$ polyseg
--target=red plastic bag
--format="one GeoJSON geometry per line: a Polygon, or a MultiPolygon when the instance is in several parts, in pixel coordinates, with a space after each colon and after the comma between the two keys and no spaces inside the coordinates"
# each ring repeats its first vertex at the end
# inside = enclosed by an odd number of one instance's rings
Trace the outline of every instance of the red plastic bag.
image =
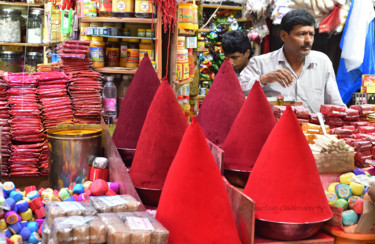
{"type": "Polygon", "coordinates": [[[319,27],[319,33],[330,32],[334,31],[336,27],[340,24],[340,12],[341,6],[337,4],[335,4],[333,11],[325,18],[320,22],[319,27]]]}

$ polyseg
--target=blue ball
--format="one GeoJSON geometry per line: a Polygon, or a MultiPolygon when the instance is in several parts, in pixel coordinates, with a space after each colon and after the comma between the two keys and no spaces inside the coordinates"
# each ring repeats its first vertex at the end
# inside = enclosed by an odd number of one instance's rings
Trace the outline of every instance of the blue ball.
{"type": "Polygon", "coordinates": [[[21,226],[22,227],[20,223],[19,222],[15,222],[17,223],[8,226],[9,230],[14,234],[18,234],[21,230],[21,226]]]}
{"type": "Polygon", "coordinates": [[[64,200],[64,202],[67,201],[76,201],[76,199],[72,196],[69,197],[64,200]]]}
{"type": "Polygon", "coordinates": [[[35,190],[30,192],[25,196],[31,200],[36,199],[34,198],[39,197],[39,192],[35,190]]]}
{"type": "Polygon", "coordinates": [[[17,202],[23,199],[23,196],[20,192],[12,191],[9,196],[17,202]]]}
{"type": "Polygon", "coordinates": [[[6,205],[9,206],[11,211],[14,211],[16,204],[15,200],[12,198],[8,198],[4,201],[6,201],[6,205]]]}
{"type": "Polygon", "coordinates": [[[32,232],[28,240],[28,243],[31,243],[36,244],[40,242],[41,240],[41,239],[38,233],[36,232],[32,232]]]}
{"type": "Polygon", "coordinates": [[[5,235],[8,239],[9,238],[13,235],[11,231],[9,229],[5,229],[4,233],[5,231],[5,235]]]}
{"type": "Polygon", "coordinates": [[[357,175],[365,175],[365,173],[362,169],[358,168],[355,168],[353,171],[354,174],[357,175]]]}
{"type": "Polygon", "coordinates": [[[27,227],[28,223],[28,221],[21,221],[21,224],[22,228],[27,227]]]}
{"type": "Polygon", "coordinates": [[[73,188],[73,194],[78,194],[78,195],[82,193],[84,193],[85,190],[82,184],[75,184],[73,188]]]}
{"type": "Polygon", "coordinates": [[[342,213],[342,222],[344,226],[350,226],[356,224],[358,220],[358,216],[354,210],[347,210],[342,213]]]}
{"type": "Polygon", "coordinates": [[[21,235],[23,240],[26,241],[28,240],[32,232],[26,227],[24,227],[19,234],[21,235]]]}
{"type": "Polygon", "coordinates": [[[367,192],[369,188],[369,187],[366,186],[364,190],[363,194],[364,196],[367,192]]]}
{"type": "Polygon", "coordinates": [[[38,224],[34,221],[30,221],[32,222],[28,222],[27,227],[31,232],[38,232],[39,226],[38,228],[38,224]]]}
{"type": "Polygon", "coordinates": [[[19,213],[22,213],[28,210],[29,206],[28,202],[25,200],[20,200],[22,201],[18,201],[16,204],[17,209],[19,213]]]}
{"type": "Polygon", "coordinates": [[[15,184],[11,181],[6,181],[8,182],[4,182],[3,185],[3,190],[5,194],[9,196],[10,193],[15,190],[15,184]]]}

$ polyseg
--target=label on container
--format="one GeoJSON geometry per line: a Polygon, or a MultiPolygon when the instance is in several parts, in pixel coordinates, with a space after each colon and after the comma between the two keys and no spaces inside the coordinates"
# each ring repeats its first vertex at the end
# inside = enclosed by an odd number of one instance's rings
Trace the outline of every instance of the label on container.
{"type": "Polygon", "coordinates": [[[85,208],[80,204],[76,202],[71,202],[71,201],[69,202],[56,202],[56,204],[66,212],[68,212],[76,210],[85,210],[85,208]]]}
{"type": "Polygon", "coordinates": [[[139,49],[139,63],[141,62],[144,57],[145,53],[148,53],[148,55],[151,61],[154,61],[155,59],[154,51],[151,49],[139,49]]]}
{"type": "Polygon", "coordinates": [[[100,0],[99,3],[99,8],[100,12],[107,12],[111,13],[112,11],[112,0],[100,0]]]}
{"type": "Polygon", "coordinates": [[[139,49],[129,48],[127,50],[127,58],[126,62],[129,63],[139,63],[139,49]]]}
{"type": "Polygon", "coordinates": [[[189,77],[189,63],[187,62],[185,63],[183,63],[183,80],[188,79],[189,77]]]}
{"type": "Polygon", "coordinates": [[[125,58],[126,60],[127,54],[128,47],[127,44],[122,44],[120,47],[120,58],[125,58]]]}
{"type": "Polygon", "coordinates": [[[104,48],[102,47],[90,47],[90,55],[93,62],[102,63],[104,63],[104,48]]]}
{"type": "Polygon", "coordinates": [[[119,48],[106,48],[106,60],[108,64],[108,66],[113,67],[118,66],[119,61],[120,57],[119,48]]]}
{"type": "Polygon", "coordinates": [[[153,8],[152,3],[148,0],[136,0],[135,7],[135,13],[153,13],[153,8]]]}
{"type": "Polygon", "coordinates": [[[112,3],[112,11],[115,12],[121,12],[125,13],[125,12],[129,13],[133,13],[134,11],[134,1],[130,0],[113,0],[112,3]]]}
{"type": "Polygon", "coordinates": [[[104,111],[107,111],[116,112],[116,102],[117,104],[116,98],[103,98],[103,105],[104,111]]]}
{"type": "Polygon", "coordinates": [[[129,202],[119,196],[108,196],[106,197],[98,197],[99,199],[107,205],[111,207],[116,206],[125,205],[129,202]]]}
{"type": "Polygon", "coordinates": [[[127,216],[126,219],[129,226],[131,230],[154,230],[154,228],[152,224],[151,223],[148,218],[144,218],[138,217],[127,216]]]}
{"type": "Polygon", "coordinates": [[[178,80],[182,80],[183,78],[183,67],[182,63],[177,63],[176,75],[176,79],[178,80]]]}

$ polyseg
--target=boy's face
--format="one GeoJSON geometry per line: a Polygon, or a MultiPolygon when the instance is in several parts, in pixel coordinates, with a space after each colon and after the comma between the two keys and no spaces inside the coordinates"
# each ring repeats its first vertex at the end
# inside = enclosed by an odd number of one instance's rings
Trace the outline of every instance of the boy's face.
{"type": "Polygon", "coordinates": [[[244,54],[237,52],[225,55],[229,58],[232,65],[234,69],[237,73],[241,72],[247,65],[249,60],[250,52],[249,48],[244,54]]]}

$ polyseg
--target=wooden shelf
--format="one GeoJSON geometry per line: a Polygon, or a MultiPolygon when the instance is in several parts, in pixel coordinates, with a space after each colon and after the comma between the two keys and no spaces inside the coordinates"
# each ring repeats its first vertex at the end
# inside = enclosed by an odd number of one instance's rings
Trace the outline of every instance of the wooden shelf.
{"type": "Polygon", "coordinates": [[[29,47],[39,47],[52,45],[48,43],[44,44],[40,44],[28,43],[12,43],[0,42],[0,46],[17,46],[26,47],[24,46],[29,47]]]}
{"type": "Polygon", "coordinates": [[[116,67],[102,67],[98,68],[94,68],[95,71],[102,73],[106,73],[121,74],[135,74],[137,70],[137,68],[131,69],[132,68],[116,67]]]}
{"type": "Polygon", "coordinates": [[[198,47],[197,52],[207,52],[210,50],[207,48],[199,48],[198,47]]]}
{"type": "Polygon", "coordinates": [[[235,6],[223,5],[215,5],[207,4],[203,4],[203,8],[212,8],[216,9],[217,8],[221,9],[236,10],[243,10],[243,8],[239,6],[235,6]]]}
{"type": "Polygon", "coordinates": [[[110,17],[83,17],[85,18],[81,18],[81,22],[113,22],[132,23],[148,23],[150,24],[155,23],[157,22],[157,18],[151,19],[153,18],[128,18],[110,17]]]}
{"type": "Polygon", "coordinates": [[[195,32],[194,30],[182,29],[178,29],[178,31],[179,35],[186,36],[195,36],[195,32]]]}
{"type": "Polygon", "coordinates": [[[35,7],[41,7],[45,4],[34,4],[30,3],[14,2],[8,2],[0,1],[0,5],[4,5],[17,6],[23,6],[28,7],[26,6],[35,7]]]}
{"type": "Polygon", "coordinates": [[[208,28],[201,28],[197,31],[200,32],[210,32],[210,29],[208,28]]]}
{"type": "Polygon", "coordinates": [[[250,22],[253,20],[249,19],[243,18],[239,18],[235,20],[238,22],[250,22]]]}

